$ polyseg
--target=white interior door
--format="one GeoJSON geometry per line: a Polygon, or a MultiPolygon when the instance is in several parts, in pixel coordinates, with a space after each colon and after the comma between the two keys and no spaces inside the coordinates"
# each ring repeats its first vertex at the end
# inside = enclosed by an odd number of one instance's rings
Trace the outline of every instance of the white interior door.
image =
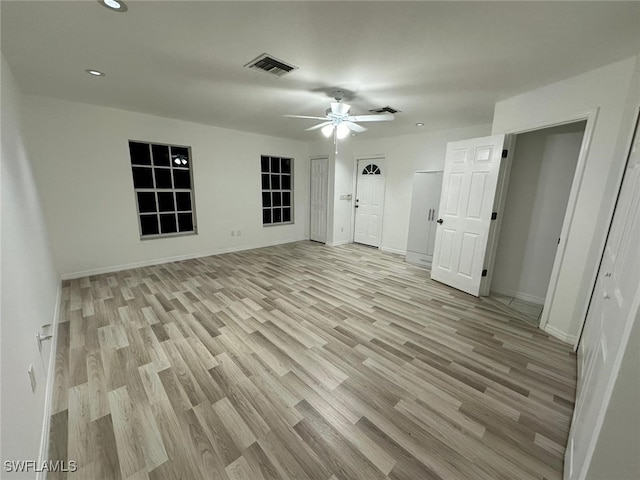
{"type": "Polygon", "coordinates": [[[431,278],[473,295],[479,296],[483,270],[491,266],[485,265],[489,234],[491,230],[492,216],[505,138],[504,134],[449,143],[447,145],[440,203],[431,278]]]}
{"type": "Polygon", "coordinates": [[[413,176],[412,198],[409,223],[406,260],[412,263],[427,265],[431,265],[435,242],[436,226],[442,181],[442,172],[415,172],[413,176]]]}
{"type": "Polygon", "coordinates": [[[311,162],[310,197],[310,240],[326,243],[327,221],[327,201],[328,179],[328,158],[313,158],[311,162]]]}
{"type": "Polygon", "coordinates": [[[636,306],[632,311],[632,304],[639,291],[640,273],[640,123],[636,130],[613,220],[607,240],[578,352],[579,359],[577,399],[569,439],[569,446],[565,463],[565,478],[584,478],[599,432],[617,374],[617,370],[634,320],[636,306]]]}
{"type": "Polygon", "coordinates": [[[384,202],[385,182],[382,159],[359,159],[357,163],[358,175],[357,174],[355,209],[355,225],[354,242],[379,247],[381,242],[382,219],[384,202]]]}

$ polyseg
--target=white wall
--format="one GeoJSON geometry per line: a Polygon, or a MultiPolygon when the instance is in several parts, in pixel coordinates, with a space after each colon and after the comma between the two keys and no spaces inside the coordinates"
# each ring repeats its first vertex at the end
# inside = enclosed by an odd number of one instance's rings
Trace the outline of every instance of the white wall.
{"type": "Polygon", "coordinates": [[[585,123],[581,122],[518,135],[511,170],[502,224],[491,287],[493,291],[543,305],[557,250],[557,241],[560,236],[566,207],[583,138],[585,123]]]}
{"type": "Polygon", "coordinates": [[[413,172],[420,170],[442,170],[444,166],[444,159],[447,142],[488,135],[490,131],[489,124],[457,129],[421,133],[376,139],[367,139],[366,134],[353,138],[339,146],[339,153],[335,163],[336,179],[334,219],[334,241],[339,242],[348,242],[351,238],[353,202],[338,199],[341,194],[354,194],[354,179],[355,169],[354,158],[380,155],[385,157],[385,169],[386,185],[381,249],[402,254],[406,252],[409,219],[412,189],[413,172]]]}
{"type": "Polygon", "coordinates": [[[624,145],[619,140],[620,133],[630,131],[633,113],[626,103],[630,91],[638,88],[637,80],[634,81],[634,72],[638,67],[638,57],[632,57],[497,103],[495,110],[492,130],[494,134],[520,132],[545,125],[549,125],[565,121],[570,118],[597,111],[597,118],[587,157],[574,217],[571,226],[571,233],[567,239],[566,251],[559,275],[555,296],[550,308],[546,330],[559,337],[570,342],[576,342],[581,327],[603,245],[624,164],[624,145]]]}
{"type": "MultiPolygon", "coordinates": [[[[4,466],[4,460],[38,460],[45,405],[46,382],[51,342],[45,342],[42,354],[38,349],[35,335],[42,325],[52,323],[55,315],[59,281],[53,263],[39,197],[34,182],[29,156],[26,149],[21,119],[21,94],[8,65],[2,56],[1,75],[1,200],[1,319],[0,323],[1,377],[1,459],[4,466]],[[34,367],[37,383],[36,392],[32,393],[27,371],[30,365],[34,367]]],[[[2,478],[14,478],[3,470],[2,478]]]]}
{"type": "Polygon", "coordinates": [[[169,259],[210,254],[280,243],[308,238],[308,204],[309,166],[307,146],[303,143],[114,109],[35,96],[25,96],[25,124],[37,182],[43,201],[57,268],[66,277],[169,259]],[[191,146],[198,234],[178,237],[140,240],[128,147],[129,139],[191,146]],[[294,204],[295,224],[263,228],[261,213],[260,154],[294,157],[294,204]],[[241,236],[231,236],[231,230],[241,230],[241,236]]]}

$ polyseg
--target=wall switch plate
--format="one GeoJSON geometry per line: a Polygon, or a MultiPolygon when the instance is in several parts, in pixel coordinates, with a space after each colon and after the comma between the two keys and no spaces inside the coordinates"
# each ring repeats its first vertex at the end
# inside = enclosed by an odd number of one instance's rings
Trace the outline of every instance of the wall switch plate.
{"type": "Polygon", "coordinates": [[[35,373],[33,365],[30,365],[28,372],[29,377],[32,391],[34,394],[36,390],[37,381],[36,383],[35,373]]]}
{"type": "Polygon", "coordinates": [[[236,232],[236,236],[240,237],[242,234],[241,230],[237,230],[236,232]]]}
{"type": "Polygon", "coordinates": [[[231,236],[234,237],[235,236],[235,232],[233,229],[231,232],[231,236]]]}

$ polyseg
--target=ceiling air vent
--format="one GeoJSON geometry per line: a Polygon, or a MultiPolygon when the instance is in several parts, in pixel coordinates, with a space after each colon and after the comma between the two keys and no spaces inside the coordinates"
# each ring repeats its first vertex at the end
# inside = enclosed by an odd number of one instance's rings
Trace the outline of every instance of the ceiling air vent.
{"type": "Polygon", "coordinates": [[[400,112],[400,111],[389,106],[369,110],[370,112],[375,113],[389,113],[394,114],[400,112]]]}
{"type": "Polygon", "coordinates": [[[281,77],[298,68],[286,63],[268,54],[264,53],[244,66],[247,68],[258,70],[278,77],[281,77]]]}

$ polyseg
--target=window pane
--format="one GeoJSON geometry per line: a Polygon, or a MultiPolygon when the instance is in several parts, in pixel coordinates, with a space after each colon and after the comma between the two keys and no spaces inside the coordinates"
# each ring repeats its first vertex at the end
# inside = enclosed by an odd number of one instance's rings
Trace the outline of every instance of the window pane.
{"type": "Polygon", "coordinates": [[[269,171],[270,166],[269,157],[265,156],[261,156],[261,172],[266,173],[270,172],[269,171]]]}
{"type": "Polygon", "coordinates": [[[173,170],[174,184],[176,189],[190,189],[191,185],[190,174],[188,170],[173,170]]]}
{"type": "Polygon", "coordinates": [[[180,211],[188,211],[192,210],[191,194],[188,192],[176,192],[176,196],[177,210],[180,211]]]}
{"type": "Polygon", "coordinates": [[[157,211],[156,204],[155,193],[151,192],[138,192],[137,195],[139,210],[140,213],[155,212],[157,211]]]}
{"type": "Polygon", "coordinates": [[[272,174],[271,177],[271,188],[275,190],[280,189],[280,175],[276,174],[272,174]]]}
{"type": "Polygon", "coordinates": [[[134,188],[154,188],[153,181],[152,168],[136,167],[132,167],[133,172],[134,188]]]}
{"type": "Polygon", "coordinates": [[[286,158],[282,158],[281,161],[281,172],[284,173],[291,173],[291,159],[286,158]]]}
{"type": "Polygon", "coordinates": [[[169,153],[169,147],[164,145],[152,145],[153,161],[154,165],[159,166],[170,166],[169,153]]]}
{"type": "Polygon", "coordinates": [[[270,208],[266,208],[264,209],[263,210],[263,224],[270,224],[271,222],[271,210],[270,208]]]}
{"type": "Polygon", "coordinates": [[[268,192],[263,192],[262,195],[262,206],[265,207],[270,207],[271,205],[271,194],[268,192]]]}
{"type": "Polygon", "coordinates": [[[266,174],[263,174],[262,177],[262,189],[265,190],[269,190],[270,188],[270,175],[266,174]]]}
{"type": "Polygon", "coordinates": [[[281,188],[284,190],[290,190],[291,188],[291,177],[288,175],[282,175],[281,182],[282,183],[281,188]]]}
{"type": "Polygon", "coordinates": [[[175,211],[175,208],[173,192],[158,192],[158,203],[159,211],[162,212],[175,211]]]}
{"type": "Polygon", "coordinates": [[[131,163],[135,165],[151,165],[151,159],[149,149],[149,145],[144,143],[133,142],[129,142],[129,147],[130,153],[131,163]]]}
{"type": "Polygon", "coordinates": [[[177,232],[177,228],[175,214],[160,214],[160,219],[161,233],[173,233],[177,232]]]}
{"type": "Polygon", "coordinates": [[[194,230],[193,226],[192,213],[178,213],[178,224],[180,232],[190,231],[194,230]]]}
{"type": "Polygon", "coordinates": [[[156,188],[161,189],[168,189],[172,188],[171,177],[171,170],[166,168],[154,168],[156,183],[156,188]]]}
{"type": "Polygon", "coordinates": [[[285,206],[291,206],[291,196],[290,192],[283,192],[282,195],[282,205],[285,206]]]}
{"type": "Polygon", "coordinates": [[[282,220],[283,222],[287,222],[291,221],[291,209],[289,208],[283,208],[282,211],[282,220]]]}
{"type": "Polygon", "coordinates": [[[279,173],[280,171],[280,158],[276,157],[272,157],[271,160],[271,172],[274,173],[279,173]]]}
{"type": "Polygon", "coordinates": [[[159,233],[157,215],[141,215],[140,217],[141,231],[142,235],[154,235],[159,233]]]}
{"type": "Polygon", "coordinates": [[[188,149],[184,147],[179,147],[171,146],[171,160],[174,167],[189,167],[188,154],[188,149]]]}
{"type": "Polygon", "coordinates": [[[282,208],[274,208],[273,211],[273,223],[280,223],[282,222],[281,209],[282,208]]]}
{"type": "Polygon", "coordinates": [[[273,206],[281,206],[282,203],[281,194],[280,192],[273,192],[272,194],[273,202],[273,206]]]}

